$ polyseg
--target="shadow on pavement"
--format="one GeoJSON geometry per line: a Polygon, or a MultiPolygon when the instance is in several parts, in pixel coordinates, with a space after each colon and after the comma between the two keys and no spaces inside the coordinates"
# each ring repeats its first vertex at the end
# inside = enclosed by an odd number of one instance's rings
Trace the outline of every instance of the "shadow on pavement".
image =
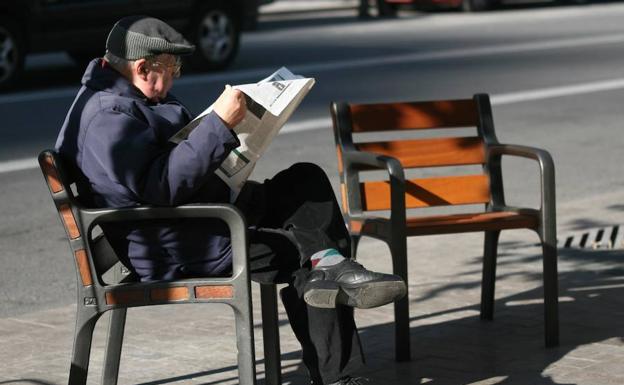
{"type": "Polygon", "coordinates": [[[620,211],[624,211],[624,204],[615,204],[608,206],[607,209],[620,211]]]}
{"type": "MultiPolygon", "coordinates": [[[[435,313],[412,317],[412,324],[422,324],[411,327],[412,361],[407,363],[394,363],[394,329],[392,324],[375,325],[360,329],[369,367],[367,368],[373,383],[448,384],[465,384],[496,378],[498,384],[513,385],[540,384],[572,384],[577,383],[551,379],[549,371],[555,369],[559,375],[569,366],[574,370],[570,362],[564,362],[569,355],[587,357],[587,353],[575,350],[597,342],[604,350],[606,346],[620,347],[624,337],[624,325],[621,321],[624,310],[624,251],[596,251],[560,249],[560,261],[565,262],[567,271],[560,273],[560,325],[561,343],[558,348],[544,348],[542,291],[539,285],[541,274],[525,274],[522,279],[536,283],[537,288],[496,300],[495,321],[480,321],[478,313],[479,305],[457,307],[435,313]]],[[[235,365],[218,369],[193,373],[140,384],[145,385],[160,385],[204,376],[214,373],[234,371],[232,378],[204,383],[218,384],[235,379],[235,365]]],[[[414,307],[420,302],[455,290],[479,288],[480,281],[448,284],[425,293],[419,298],[413,297],[414,307]]],[[[295,385],[308,384],[299,371],[284,374],[283,382],[295,385]]],[[[542,256],[528,256],[509,261],[502,258],[501,263],[523,264],[533,262],[542,256]]],[[[281,355],[283,360],[299,359],[300,351],[281,355]]],[[[511,276],[499,275],[497,282],[501,283],[511,276]]],[[[469,264],[481,264],[476,259],[469,264]]],[[[285,369],[296,365],[285,365],[285,369]]]]}
{"type": "MultiPolygon", "coordinates": [[[[454,308],[435,314],[412,318],[412,322],[436,317],[451,318],[452,314],[472,311],[473,315],[411,328],[413,359],[409,369],[400,369],[404,364],[396,364],[397,371],[403,370],[410,373],[410,378],[433,379],[433,383],[472,383],[496,377],[502,377],[496,384],[556,384],[544,371],[560,363],[561,359],[574,352],[578,347],[595,343],[620,346],[624,335],[624,325],[621,321],[624,307],[624,251],[598,251],[559,249],[560,261],[565,262],[567,271],[559,273],[560,315],[560,347],[548,349],[543,346],[543,308],[541,287],[497,300],[494,321],[479,321],[478,306],[454,308]]],[[[429,292],[414,301],[416,305],[421,300],[459,289],[471,289],[480,287],[479,281],[462,284],[450,284],[429,292]]],[[[522,264],[541,260],[541,256],[531,256],[500,262],[522,264]]],[[[523,280],[537,283],[542,279],[541,274],[523,274],[523,280]]],[[[497,282],[502,282],[511,275],[499,275],[497,282]]],[[[381,326],[378,331],[368,331],[367,334],[384,333],[381,326]]],[[[386,333],[386,342],[391,338],[391,328],[386,333]]],[[[563,365],[573,365],[569,362],[563,365]]]]}

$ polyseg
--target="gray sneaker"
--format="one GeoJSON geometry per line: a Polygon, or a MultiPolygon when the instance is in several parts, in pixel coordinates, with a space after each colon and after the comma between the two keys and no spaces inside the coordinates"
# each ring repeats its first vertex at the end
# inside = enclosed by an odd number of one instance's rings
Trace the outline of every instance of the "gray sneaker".
{"type": "Polygon", "coordinates": [[[312,269],[304,290],[304,300],[309,306],[324,308],[333,308],[337,305],[345,305],[360,308],[373,308],[393,302],[406,295],[406,283],[397,275],[380,273],[367,270],[360,264],[349,259],[345,260],[335,265],[327,266],[318,266],[312,269]]]}

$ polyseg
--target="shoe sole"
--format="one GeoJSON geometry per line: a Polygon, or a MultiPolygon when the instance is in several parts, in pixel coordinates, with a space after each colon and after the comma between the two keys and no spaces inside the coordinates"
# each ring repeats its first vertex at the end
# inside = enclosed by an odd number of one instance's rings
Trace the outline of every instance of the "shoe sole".
{"type": "Polygon", "coordinates": [[[305,291],[304,298],[305,302],[310,306],[322,308],[334,308],[338,305],[345,305],[363,309],[379,307],[395,301],[405,296],[406,292],[406,287],[404,282],[400,281],[381,281],[350,285],[338,285],[337,283],[328,281],[319,281],[311,284],[311,287],[305,291]]]}

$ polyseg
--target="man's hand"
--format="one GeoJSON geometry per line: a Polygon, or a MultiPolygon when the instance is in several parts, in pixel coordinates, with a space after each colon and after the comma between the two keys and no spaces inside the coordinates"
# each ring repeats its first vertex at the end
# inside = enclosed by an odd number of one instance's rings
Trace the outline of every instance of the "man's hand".
{"type": "Polygon", "coordinates": [[[234,127],[244,119],[247,109],[244,95],[241,91],[234,89],[231,86],[227,85],[224,91],[215,102],[213,106],[213,110],[230,129],[234,127]]]}

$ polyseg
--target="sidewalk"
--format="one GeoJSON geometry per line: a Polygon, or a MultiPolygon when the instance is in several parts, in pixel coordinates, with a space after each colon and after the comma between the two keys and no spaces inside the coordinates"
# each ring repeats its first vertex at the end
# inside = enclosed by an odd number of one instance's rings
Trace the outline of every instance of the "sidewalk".
{"type": "MultiPolygon", "coordinates": [[[[624,257],[621,244],[617,250],[560,249],[560,297],[561,347],[544,349],[540,283],[541,263],[535,235],[527,231],[510,231],[502,234],[498,271],[495,318],[493,322],[479,321],[481,234],[475,234],[411,238],[409,242],[410,262],[411,334],[412,362],[395,363],[391,306],[357,312],[356,316],[368,362],[365,374],[372,384],[396,385],[411,384],[547,384],[620,385],[624,383],[624,257]]],[[[237,384],[235,340],[231,310],[225,305],[193,305],[129,310],[119,384],[237,384]]],[[[66,384],[69,367],[74,319],[73,306],[0,320],[0,384],[66,384]]],[[[624,191],[562,205],[559,209],[559,237],[590,225],[598,227],[621,223],[624,191]]],[[[300,360],[300,350],[280,307],[282,360],[284,384],[308,385],[300,360]]],[[[361,246],[360,261],[370,268],[387,271],[390,265],[387,250],[380,242],[366,241],[361,246]]],[[[89,383],[99,383],[107,316],[96,329],[89,383]]],[[[263,383],[262,339],[257,288],[255,284],[256,346],[259,384],[263,383]]]]}

